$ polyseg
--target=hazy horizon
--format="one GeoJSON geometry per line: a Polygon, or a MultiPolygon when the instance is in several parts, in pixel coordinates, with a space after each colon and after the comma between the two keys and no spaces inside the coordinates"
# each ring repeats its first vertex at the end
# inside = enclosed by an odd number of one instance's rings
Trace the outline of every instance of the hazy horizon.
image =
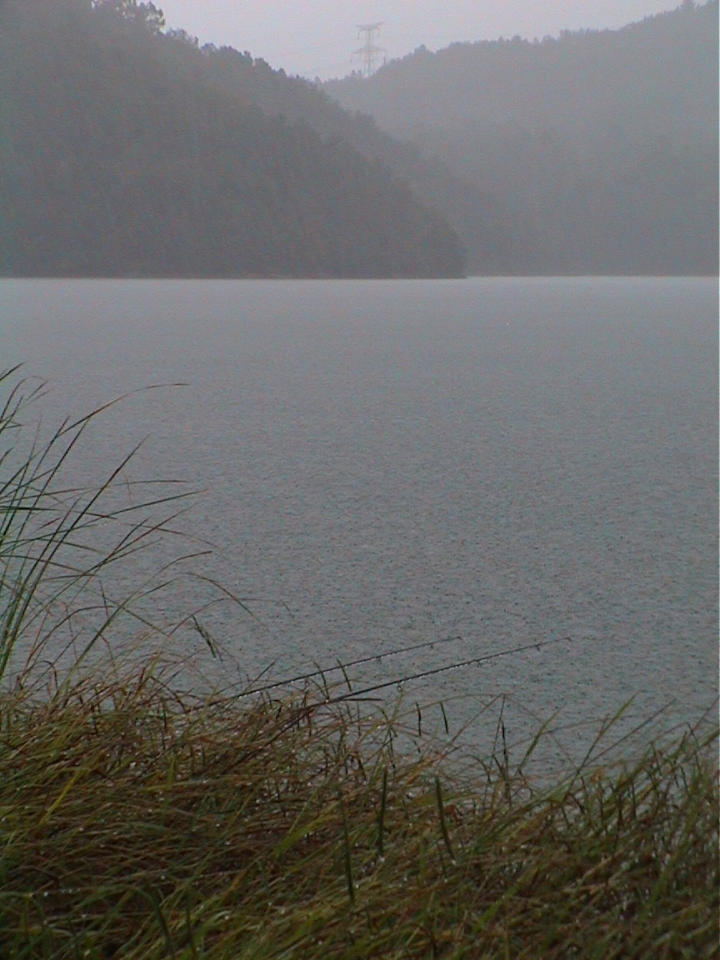
{"type": "Polygon", "coordinates": [[[433,50],[458,41],[492,40],[519,35],[527,39],[558,34],[561,30],[614,29],[681,5],[670,0],[549,0],[541,5],[523,0],[484,0],[453,0],[449,3],[438,0],[347,0],[341,5],[328,0],[309,0],[301,5],[284,0],[207,0],[201,5],[194,0],[156,0],[156,6],[163,8],[169,28],[182,28],[202,42],[231,46],[268,61],[273,67],[311,78],[343,77],[359,67],[359,60],[351,55],[361,46],[357,24],[384,22],[378,45],[386,50],[387,59],[400,58],[423,44],[433,50]]]}

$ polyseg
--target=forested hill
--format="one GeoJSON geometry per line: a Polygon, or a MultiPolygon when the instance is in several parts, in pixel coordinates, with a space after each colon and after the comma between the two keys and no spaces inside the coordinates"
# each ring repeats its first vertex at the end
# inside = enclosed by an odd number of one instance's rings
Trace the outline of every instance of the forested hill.
{"type": "MultiPolygon", "coordinates": [[[[329,136],[285,109],[286,118],[253,91],[272,70],[232,51],[201,50],[183,34],[165,34],[162,14],[151,4],[129,0],[0,0],[0,274],[7,276],[457,276],[464,270],[461,243],[441,216],[426,209],[384,164],[361,155],[345,137],[329,136]],[[252,74],[252,81],[240,82],[237,65],[252,74]]],[[[296,84],[298,103],[307,98],[313,86],[282,77],[283,90],[296,84]]]]}
{"type": "MultiPolygon", "coordinates": [[[[422,48],[404,59],[390,63],[368,80],[355,77],[326,84],[325,89],[346,108],[369,112],[384,130],[413,141],[426,155],[440,157],[456,175],[467,179],[505,213],[509,234],[502,266],[508,272],[571,273],[715,273],[717,269],[717,128],[718,0],[698,6],[687,0],[682,7],[615,31],[566,33],[534,43],[519,39],[457,44],[433,54],[422,48]]],[[[473,265],[483,259],[472,238],[457,220],[473,265]]]]}
{"type": "MultiPolygon", "coordinates": [[[[415,197],[445,220],[451,222],[458,233],[472,241],[475,258],[474,267],[485,272],[496,272],[503,267],[509,253],[508,238],[512,226],[510,214],[474,185],[451,171],[447,165],[436,157],[427,157],[416,145],[391,136],[368,115],[344,109],[317,84],[287,76],[283,70],[274,69],[262,60],[228,47],[216,49],[208,45],[202,48],[211,69],[212,82],[227,92],[238,93],[271,116],[282,116],[290,122],[308,125],[331,144],[341,143],[386,168],[394,177],[407,185],[415,197]]],[[[197,43],[187,35],[183,38],[189,43],[197,43]]]]}

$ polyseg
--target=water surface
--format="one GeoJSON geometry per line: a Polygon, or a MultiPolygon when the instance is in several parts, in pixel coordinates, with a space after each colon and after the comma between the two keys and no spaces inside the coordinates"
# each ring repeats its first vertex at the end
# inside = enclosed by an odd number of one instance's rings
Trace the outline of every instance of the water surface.
{"type": "Polygon", "coordinates": [[[573,724],[594,724],[631,697],[637,717],[670,703],[669,722],[695,720],[717,693],[717,290],[715,280],[603,278],[388,282],[348,281],[135,282],[3,281],[0,285],[0,361],[3,367],[18,361],[53,385],[51,414],[84,412],[118,394],[154,383],[184,381],[189,386],[135,395],[108,414],[85,448],[77,470],[88,483],[143,437],[150,437],[129,470],[133,476],[182,477],[205,492],[182,526],[218,548],[201,569],[250,602],[256,620],[229,604],[213,607],[202,620],[251,677],[272,664],[268,678],[430,640],[459,639],[358,670],[358,682],[397,676],[531,642],[571,637],[570,642],[446,674],[407,689],[409,701],[444,698],[456,729],[498,693],[508,695],[508,723],[519,736],[558,710],[570,744],[578,737],[573,724]]]}

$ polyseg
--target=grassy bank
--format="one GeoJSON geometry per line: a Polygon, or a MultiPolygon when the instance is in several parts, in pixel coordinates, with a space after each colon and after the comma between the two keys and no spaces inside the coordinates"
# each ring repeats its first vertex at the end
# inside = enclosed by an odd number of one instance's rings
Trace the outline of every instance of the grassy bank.
{"type": "Polygon", "coordinates": [[[63,482],[63,467],[89,420],[65,424],[45,441],[18,444],[30,394],[15,387],[0,414],[0,807],[0,958],[183,958],[515,958],[708,958],[718,956],[718,801],[715,735],[688,732],[614,768],[584,767],[539,787],[511,768],[503,752],[454,777],[431,741],[412,753],[397,751],[404,734],[399,719],[358,706],[348,694],[334,702],[322,685],[292,699],[204,697],[178,692],[173,668],[156,659],[130,664],[89,656],[111,642],[121,615],[133,617],[133,598],[111,601],[114,564],[136,551],[168,524],[153,518],[151,498],[127,508],[110,499],[118,470],[97,491],[76,490],[63,482]],[[60,669],[50,652],[69,634],[75,652],[70,669],[60,669]],[[25,664],[13,666],[21,649],[25,664]]]}
{"type": "Polygon", "coordinates": [[[358,721],[351,707],[295,702],[195,702],[171,693],[151,667],[108,681],[88,678],[44,701],[17,691],[2,698],[0,744],[0,953],[3,957],[262,958],[477,957],[549,958],[716,957],[718,940],[717,781],[711,757],[691,735],[613,771],[583,769],[575,778],[541,791],[501,768],[463,785],[443,777],[432,754],[408,760],[393,755],[392,724],[358,721]]]}

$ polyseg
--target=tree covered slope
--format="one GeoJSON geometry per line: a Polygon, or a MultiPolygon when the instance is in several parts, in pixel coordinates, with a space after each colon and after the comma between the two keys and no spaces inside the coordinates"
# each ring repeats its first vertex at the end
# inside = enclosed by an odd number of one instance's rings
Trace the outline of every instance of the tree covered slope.
{"type": "MultiPolygon", "coordinates": [[[[455,44],[434,54],[423,49],[389,64],[368,80],[356,77],[327,84],[325,89],[347,108],[370,113],[384,130],[413,141],[426,155],[441,158],[455,175],[467,180],[504,214],[507,237],[499,259],[506,272],[629,273],[714,273],[717,269],[717,118],[718,0],[698,6],[687,0],[682,7],[616,31],[568,33],[533,43],[521,39],[455,44]]],[[[454,220],[468,247],[471,265],[482,265],[483,251],[461,222],[454,220]]]]}
{"type": "MultiPolygon", "coordinates": [[[[163,33],[162,14],[152,5],[125,0],[1,0],[0,5],[0,275],[175,276],[457,276],[464,270],[461,243],[441,216],[428,210],[383,162],[363,156],[348,140],[314,128],[299,111],[277,110],[255,92],[268,68],[252,63],[253,83],[230,76],[225,63],[243,58],[228,51],[200,50],[183,35],[163,33]]],[[[283,84],[297,86],[299,102],[307,85],[282,77],[283,84]]]]}

